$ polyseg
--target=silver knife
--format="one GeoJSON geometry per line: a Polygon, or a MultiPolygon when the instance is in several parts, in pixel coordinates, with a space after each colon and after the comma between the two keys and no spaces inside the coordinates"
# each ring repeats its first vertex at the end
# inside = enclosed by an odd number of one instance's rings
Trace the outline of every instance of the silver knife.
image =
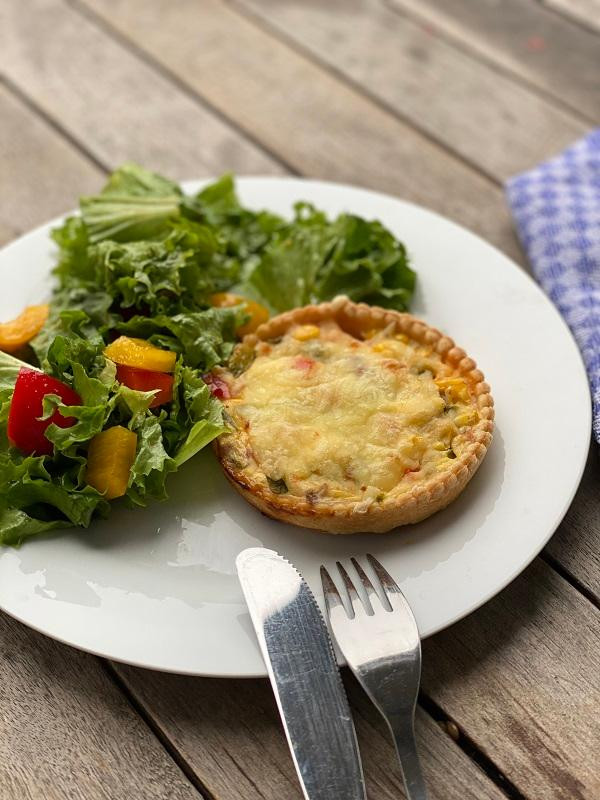
{"type": "Polygon", "coordinates": [[[236,563],[239,577],[279,709],[294,762],[306,800],[366,800],[365,786],[353,722],[331,643],[321,612],[307,583],[290,563],[274,551],[262,548],[249,548],[238,555],[236,563]]]}

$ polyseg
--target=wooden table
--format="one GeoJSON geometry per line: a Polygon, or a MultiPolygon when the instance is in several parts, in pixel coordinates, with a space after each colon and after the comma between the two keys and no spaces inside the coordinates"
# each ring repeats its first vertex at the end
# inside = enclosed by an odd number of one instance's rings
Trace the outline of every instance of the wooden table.
{"type": "MultiPolygon", "coordinates": [[[[78,195],[98,190],[107,171],[130,158],[177,178],[211,176],[227,170],[250,174],[301,174],[373,187],[427,205],[475,230],[524,265],[503,196],[503,180],[553,154],[594,126],[600,117],[600,0],[337,0],[2,0],[0,7],[0,238],[4,243],[33,226],[74,206],[78,195]]],[[[549,546],[511,586],[475,614],[426,642],[417,732],[432,800],[546,799],[595,800],[600,797],[600,611],[600,468],[594,446],[578,496],[549,546]]],[[[65,647],[0,616],[0,798],[144,799],[295,800],[301,797],[267,682],[185,678],[125,667],[65,647]]],[[[369,798],[384,800],[403,796],[390,740],[369,704],[348,678],[369,786],[369,798]]]]}

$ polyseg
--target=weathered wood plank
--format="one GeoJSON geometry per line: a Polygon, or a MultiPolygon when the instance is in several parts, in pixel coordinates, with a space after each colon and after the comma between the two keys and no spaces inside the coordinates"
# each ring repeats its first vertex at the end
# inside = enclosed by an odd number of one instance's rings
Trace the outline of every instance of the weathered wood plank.
{"type": "MultiPolygon", "coordinates": [[[[300,800],[301,796],[269,684],[265,681],[240,681],[190,678],[153,673],[120,665],[113,666],[136,699],[166,734],[188,764],[218,800],[247,800],[258,796],[267,800],[300,800]]],[[[419,711],[417,729],[424,770],[432,800],[499,800],[504,796],[477,768],[427,714],[419,711]]],[[[368,787],[368,797],[377,800],[392,800],[403,795],[400,776],[392,744],[379,717],[347,675],[368,787]]]]}
{"type": "Polygon", "coordinates": [[[549,555],[557,561],[586,588],[600,604],[600,499],[598,490],[599,478],[599,459],[598,444],[592,442],[588,461],[581,485],[571,506],[558,530],[546,548],[549,555]]]}
{"type": "Polygon", "coordinates": [[[176,178],[202,177],[228,170],[251,174],[283,172],[283,168],[224,121],[173,85],[170,81],[60,0],[33,0],[24,4],[18,0],[6,0],[0,6],[0,69],[44,111],[105,164],[113,166],[127,160],[136,160],[176,178]]]}
{"type": "Polygon", "coordinates": [[[567,17],[595,31],[600,32],[600,0],[542,0],[543,4],[563,14],[567,17]]]}
{"type": "Polygon", "coordinates": [[[181,0],[177,5],[161,0],[148,4],[141,0],[86,0],[86,5],[199,94],[230,119],[303,174],[364,185],[397,194],[432,207],[481,233],[516,258],[521,258],[501,191],[478,173],[450,156],[446,150],[436,145],[298,53],[286,46],[222,3],[208,0],[199,6],[194,0],[181,0]]]}
{"type": "Polygon", "coordinates": [[[424,643],[423,690],[441,706],[526,796],[541,800],[592,800],[600,796],[600,773],[597,769],[597,754],[600,750],[600,722],[597,714],[600,703],[600,612],[539,559],[497,597],[473,615],[424,643]]]}
{"type": "Polygon", "coordinates": [[[483,61],[497,65],[542,90],[593,121],[600,120],[600,45],[597,35],[563,18],[531,0],[503,0],[499,2],[472,2],[468,0],[385,0],[392,6],[411,13],[425,24],[432,26],[432,32],[442,32],[471,52],[477,53],[483,61]]]}
{"type": "Polygon", "coordinates": [[[236,0],[235,6],[248,9],[267,26],[280,32],[311,52],[312,56],[338,71],[433,138],[441,141],[464,159],[500,181],[554,154],[585,132],[588,126],[518,82],[431,33],[420,24],[396,12],[378,0],[363,0],[359,3],[332,0],[325,4],[317,0],[306,0],[302,4],[282,3],[277,0],[236,0]]]}
{"type": "Polygon", "coordinates": [[[0,706],[0,794],[4,800],[129,800],[140,795],[140,786],[147,800],[196,800],[201,796],[178,768],[108,676],[97,659],[52,641],[28,629],[4,615],[0,615],[0,671],[3,676],[0,706]]]}
{"type": "Polygon", "coordinates": [[[0,167],[1,171],[0,212],[0,244],[4,244],[15,236],[71,208],[80,194],[96,191],[101,183],[101,171],[65,141],[63,137],[37,116],[0,84],[0,167]]]}

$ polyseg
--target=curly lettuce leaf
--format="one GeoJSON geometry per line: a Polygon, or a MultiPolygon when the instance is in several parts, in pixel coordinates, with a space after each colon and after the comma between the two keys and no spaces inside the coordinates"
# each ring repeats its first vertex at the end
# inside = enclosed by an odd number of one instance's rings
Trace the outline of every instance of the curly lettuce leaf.
{"type": "Polygon", "coordinates": [[[207,310],[177,314],[173,316],[159,315],[152,317],[135,316],[131,320],[117,324],[118,331],[128,336],[146,339],[158,346],[182,354],[186,365],[206,371],[227,360],[233,349],[235,342],[235,330],[248,318],[241,306],[228,308],[212,308],[207,310]]]}
{"type": "Polygon", "coordinates": [[[169,417],[164,426],[165,438],[169,443],[174,460],[178,467],[197,453],[218,436],[228,430],[223,417],[223,405],[212,394],[198,372],[183,365],[181,359],[176,366],[174,389],[174,402],[169,417]]]}
{"type": "Polygon", "coordinates": [[[30,367],[26,363],[7,353],[0,351],[0,403],[5,392],[12,394],[15,382],[19,372],[22,367],[30,367]]]}
{"type": "Polygon", "coordinates": [[[176,470],[177,466],[174,460],[168,454],[164,446],[162,429],[159,419],[150,413],[138,423],[133,429],[138,438],[136,458],[132,467],[128,490],[126,496],[133,505],[144,506],[151,500],[164,500],[167,496],[165,483],[168,474],[176,470]]]}
{"type": "Polygon", "coordinates": [[[53,474],[53,466],[49,459],[42,457],[24,457],[15,451],[0,452],[0,544],[18,545],[29,536],[53,529],[73,525],[85,527],[89,525],[94,514],[105,516],[110,508],[108,502],[95,490],[88,486],[82,486],[69,475],[53,474]]]}
{"type": "Polygon", "coordinates": [[[402,310],[408,309],[415,285],[415,274],[409,265],[405,247],[379,221],[368,221],[350,214],[342,214],[331,221],[309,203],[298,203],[295,207],[295,220],[291,223],[274,233],[262,251],[259,259],[239,287],[243,293],[266,304],[274,311],[280,312],[297,306],[329,300],[341,293],[355,300],[402,310]]]}
{"type": "Polygon", "coordinates": [[[154,238],[164,232],[169,219],[179,214],[182,192],[177,184],[135,164],[126,164],[111,175],[108,182],[100,194],[94,196],[81,198],[80,205],[83,222],[86,228],[88,237],[91,243],[107,240],[122,242],[154,238]]]}

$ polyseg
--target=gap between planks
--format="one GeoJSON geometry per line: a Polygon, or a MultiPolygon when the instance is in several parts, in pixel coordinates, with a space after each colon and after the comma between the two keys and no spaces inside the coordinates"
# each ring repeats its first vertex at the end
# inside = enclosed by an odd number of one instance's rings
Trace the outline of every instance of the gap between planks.
{"type": "MultiPolygon", "coordinates": [[[[597,126],[598,120],[592,115],[588,115],[575,105],[566,101],[557,94],[496,57],[485,52],[464,39],[451,28],[445,25],[430,6],[432,1],[420,3],[415,0],[381,0],[389,9],[401,16],[428,27],[431,33],[477,61],[486,64],[539,96],[589,126],[597,126]]],[[[544,5],[539,6],[547,14],[561,18],[565,25],[575,24],[576,29],[582,27],[544,5]]],[[[590,33],[589,29],[582,28],[586,33],[590,33]]],[[[488,2],[481,5],[490,5],[488,2]]]]}
{"type": "Polygon", "coordinates": [[[563,19],[580,26],[589,32],[596,33],[600,33],[600,0],[538,0],[544,8],[559,16],[563,19]]]}
{"type": "Polygon", "coordinates": [[[98,656],[97,661],[109,679],[121,693],[137,715],[141,718],[151,732],[185,777],[193,786],[204,800],[219,800],[216,796],[203,784],[196,773],[170,739],[166,733],[145,707],[129,689],[109,660],[98,656]]]}
{"type": "Polygon", "coordinates": [[[259,149],[266,155],[292,175],[300,176],[298,170],[275,151],[270,148],[250,131],[241,128],[233,118],[225,114],[205,97],[168,68],[155,59],[130,39],[123,34],[88,6],[76,0],[64,0],[65,5],[94,25],[105,34],[116,42],[128,52],[172,84],[183,94],[225,124],[239,135],[259,149]]]}
{"type": "Polygon", "coordinates": [[[44,123],[64,139],[77,151],[83,156],[92,164],[107,175],[111,170],[110,166],[106,164],[93,152],[87,148],[78,138],[73,135],[55,119],[51,116],[5,74],[0,73],[0,85],[2,86],[28,109],[34,114],[43,120],[44,123]]]}
{"type": "Polygon", "coordinates": [[[484,753],[475,743],[434,700],[420,691],[419,696],[419,705],[437,723],[465,754],[470,760],[474,762],[495,785],[511,800],[527,800],[526,796],[518,789],[516,785],[505,776],[491,758],[484,753]]]}
{"type": "Polygon", "coordinates": [[[594,595],[593,591],[587,587],[569,570],[562,565],[558,559],[545,549],[539,553],[539,557],[564,580],[574,588],[596,608],[600,611],[600,599],[594,595]]]}
{"type": "Polygon", "coordinates": [[[502,182],[483,166],[468,159],[442,139],[434,135],[424,127],[418,125],[412,117],[403,114],[391,103],[386,102],[383,98],[372,92],[365,86],[337,67],[320,58],[309,48],[293,38],[280,28],[261,16],[249,7],[244,5],[238,0],[221,0],[232,11],[252,24],[264,33],[280,42],[303,58],[329,74],[361,96],[412,129],[424,138],[472,171],[485,178],[491,183],[497,186],[503,186],[502,182]]]}

